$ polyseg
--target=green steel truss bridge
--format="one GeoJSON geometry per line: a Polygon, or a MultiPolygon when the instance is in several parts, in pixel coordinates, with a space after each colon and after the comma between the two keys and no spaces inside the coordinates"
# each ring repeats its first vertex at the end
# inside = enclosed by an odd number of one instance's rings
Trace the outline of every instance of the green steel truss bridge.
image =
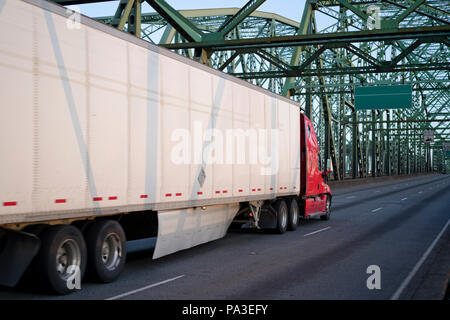
{"type": "MultiPolygon", "coordinates": [[[[120,0],[114,16],[95,17],[98,21],[108,24],[250,82],[299,101],[303,112],[312,119],[318,133],[323,159],[332,159],[335,179],[402,174],[450,169],[450,164],[443,151],[443,142],[450,141],[450,50],[450,1],[426,0],[375,1],[359,0],[307,0],[303,8],[290,1],[291,9],[303,12],[301,21],[297,22],[275,14],[256,10],[266,0],[250,0],[240,8],[186,10],[178,11],[163,0],[120,0]],[[354,110],[354,88],[360,86],[391,85],[411,84],[413,92],[411,109],[354,110]],[[434,130],[434,142],[424,142],[423,130],[434,130]],[[142,13],[143,2],[149,3],[156,13],[142,13]],[[319,27],[317,17],[326,17],[327,25],[319,27]]],[[[106,0],[51,0],[61,5],[87,4],[106,0]]]]}

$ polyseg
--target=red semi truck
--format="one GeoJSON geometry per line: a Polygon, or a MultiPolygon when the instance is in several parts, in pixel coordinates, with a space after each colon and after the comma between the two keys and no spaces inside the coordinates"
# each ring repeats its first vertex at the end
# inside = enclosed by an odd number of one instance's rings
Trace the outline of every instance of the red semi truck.
{"type": "Polygon", "coordinates": [[[299,218],[319,217],[326,220],[330,217],[331,192],[325,180],[330,170],[321,168],[320,150],[313,126],[295,102],[186,58],[83,16],[79,29],[67,28],[68,12],[62,7],[46,1],[22,0],[5,2],[0,15],[0,148],[3,152],[0,158],[0,284],[14,286],[26,272],[42,285],[62,295],[78,288],[72,282],[82,279],[86,269],[101,282],[114,281],[124,269],[127,241],[155,237],[156,241],[153,258],[159,257],[223,237],[231,224],[283,233],[297,228],[299,218]]]}

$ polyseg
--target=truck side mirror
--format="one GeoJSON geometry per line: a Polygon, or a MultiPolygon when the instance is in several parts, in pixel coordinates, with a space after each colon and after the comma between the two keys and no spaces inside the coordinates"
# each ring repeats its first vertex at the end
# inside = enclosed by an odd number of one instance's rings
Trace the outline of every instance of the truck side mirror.
{"type": "Polygon", "coordinates": [[[323,171],[322,176],[326,181],[328,178],[329,174],[333,172],[332,164],[331,159],[327,159],[326,163],[326,167],[324,173],[323,171]]]}
{"type": "Polygon", "coordinates": [[[332,171],[328,170],[323,172],[322,173],[322,177],[325,179],[327,179],[330,173],[332,173],[332,171]]]}

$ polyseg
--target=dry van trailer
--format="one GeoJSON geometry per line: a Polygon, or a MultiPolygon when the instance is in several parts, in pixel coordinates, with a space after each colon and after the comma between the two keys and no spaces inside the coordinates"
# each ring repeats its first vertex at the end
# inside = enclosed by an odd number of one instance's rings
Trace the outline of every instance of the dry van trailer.
{"type": "Polygon", "coordinates": [[[126,240],[156,236],[155,258],[223,237],[237,215],[246,216],[254,227],[273,228],[281,233],[288,228],[295,228],[299,213],[300,175],[300,108],[292,101],[83,16],[78,27],[67,22],[72,13],[61,6],[42,0],[4,1],[0,11],[0,149],[2,153],[0,166],[0,283],[14,285],[31,263],[30,272],[36,272],[45,285],[60,293],[70,292],[73,288],[67,285],[74,272],[82,276],[86,270],[103,282],[115,280],[123,268],[126,256],[126,240]]]}

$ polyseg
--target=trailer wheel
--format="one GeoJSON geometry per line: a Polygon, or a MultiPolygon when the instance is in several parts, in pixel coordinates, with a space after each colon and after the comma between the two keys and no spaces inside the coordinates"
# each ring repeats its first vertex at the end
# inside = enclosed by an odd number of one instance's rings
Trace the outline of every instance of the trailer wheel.
{"type": "Polygon", "coordinates": [[[86,268],[86,259],[87,255],[85,242],[82,233],[75,227],[68,225],[58,225],[45,228],[39,235],[41,242],[40,250],[35,258],[34,265],[35,273],[33,273],[36,278],[37,282],[45,288],[60,294],[67,294],[77,289],[80,289],[80,284],[86,268]]]}
{"type": "Polygon", "coordinates": [[[122,271],[123,271],[126,259],[126,239],[124,231],[121,225],[117,222],[113,220],[96,221],[87,229],[86,236],[88,259],[88,275],[93,277],[96,280],[105,283],[111,282],[118,278],[122,271]]]}
{"type": "Polygon", "coordinates": [[[320,218],[322,220],[328,220],[330,219],[331,211],[331,198],[328,194],[327,196],[326,201],[326,210],[325,214],[321,215],[320,218]]]}
{"type": "Polygon", "coordinates": [[[275,228],[275,233],[282,234],[286,231],[288,223],[288,219],[289,213],[288,208],[285,201],[281,199],[280,199],[275,202],[275,203],[273,207],[277,213],[277,224],[275,228]]]}
{"type": "Polygon", "coordinates": [[[295,231],[297,228],[299,216],[299,209],[298,204],[296,199],[291,199],[289,202],[289,215],[287,229],[289,231],[295,231]]]}

